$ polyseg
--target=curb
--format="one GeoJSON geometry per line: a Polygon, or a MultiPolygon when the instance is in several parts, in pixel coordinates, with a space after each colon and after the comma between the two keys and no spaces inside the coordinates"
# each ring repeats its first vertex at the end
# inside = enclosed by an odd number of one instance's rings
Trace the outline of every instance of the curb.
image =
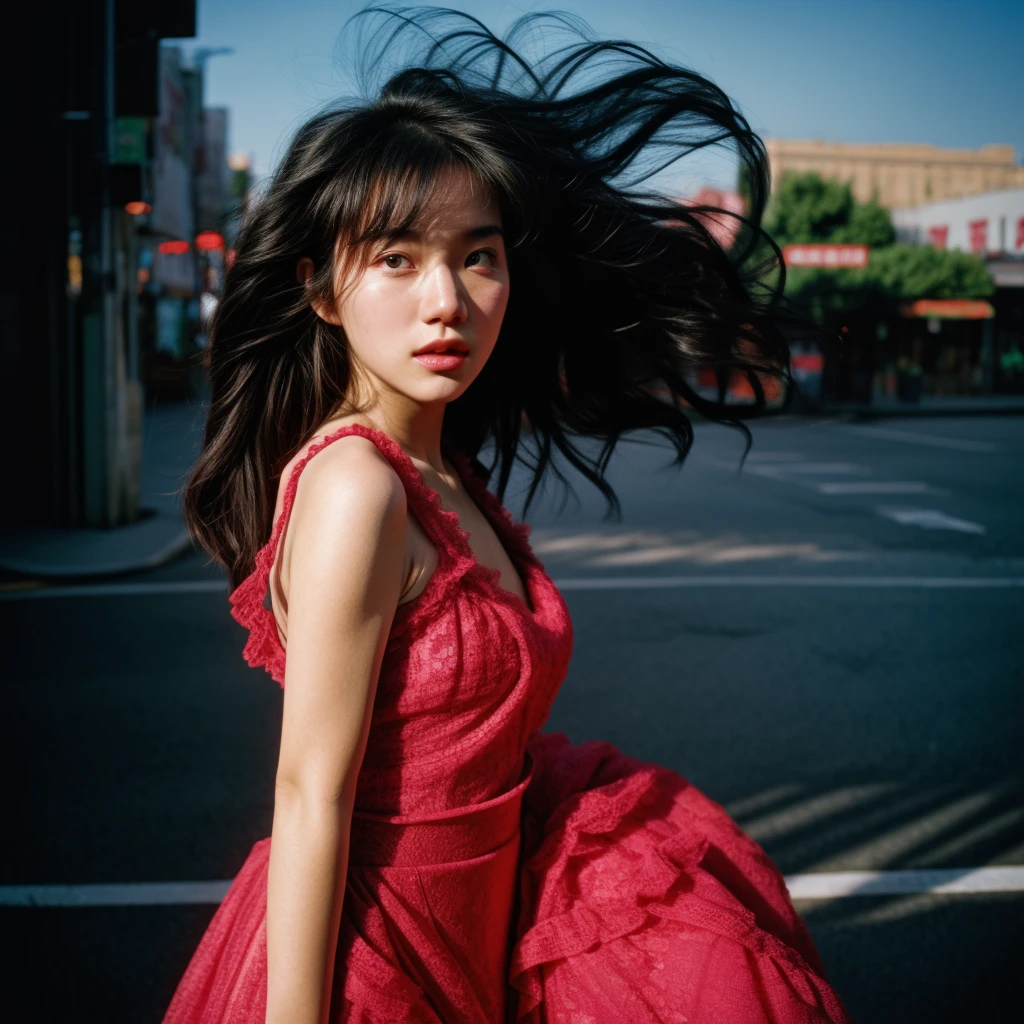
{"type": "Polygon", "coordinates": [[[0,569],[23,577],[54,579],[85,579],[117,576],[154,569],[163,565],[192,549],[192,539],[183,527],[171,540],[150,553],[136,558],[113,561],[106,561],[65,563],[44,561],[0,555],[0,569]]]}
{"type": "Polygon", "coordinates": [[[68,562],[58,562],[0,554],[0,569],[19,576],[52,579],[81,579],[118,576],[158,568],[192,549],[192,540],[186,529],[182,528],[170,540],[145,555],[127,559],[68,562]]]}

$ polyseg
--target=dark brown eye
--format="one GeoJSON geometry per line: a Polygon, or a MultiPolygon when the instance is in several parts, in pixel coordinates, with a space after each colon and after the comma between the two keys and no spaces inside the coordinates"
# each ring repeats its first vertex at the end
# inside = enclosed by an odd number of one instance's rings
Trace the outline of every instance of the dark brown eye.
{"type": "Polygon", "coordinates": [[[399,254],[388,254],[383,259],[385,265],[392,269],[400,269],[402,264],[401,261],[405,259],[405,257],[399,254]]]}
{"type": "Polygon", "coordinates": [[[466,266],[479,266],[494,267],[497,262],[497,255],[495,251],[490,249],[482,249],[472,253],[467,257],[466,266]]]}

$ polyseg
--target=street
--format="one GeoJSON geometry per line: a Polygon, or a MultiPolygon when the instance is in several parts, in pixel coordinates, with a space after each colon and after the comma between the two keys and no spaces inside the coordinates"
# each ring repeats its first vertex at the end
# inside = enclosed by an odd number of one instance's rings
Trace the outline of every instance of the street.
{"type": "MultiPolygon", "coordinates": [[[[790,876],[828,875],[825,895],[798,900],[837,990],[856,1021],[874,1024],[1012,1019],[1019,1011],[1016,977],[1024,899],[1024,708],[1019,635],[1024,618],[1023,417],[992,416],[847,422],[788,418],[754,427],[755,446],[740,474],[741,437],[734,431],[701,423],[684,469],[666,469],[668,448],[623,443],[608,476],[623,502],[622,522],[604,520],[603,498],[583,481],[561,515],[556,487],[530,512],[535,550],[562,587],[576,627],[572,665],[547,727],[581,739],[607,738],[632,755],[676,769],[729,810],[790,876]],[[992,891],[935,893],[927,880],[892,895],[841,894],[840,873],[1014,867],[992,891]]],[[[3,930],[9,941],[0,988],[0,1018],[7,1022],[156,1024],[213,910],[190,885],[133,901],[131,883],[197,883],[230,879],[255,841],[269,834],[281,692],[267,674],[248,669],[240,657],[244,633],[229,617],[222,573],[192,553],[151,572],[77,588],[1,589],[10,709],[1,726],[8,784],[7,836],[0,855],[3,930]],[[71,906],[76,888],[50,906],[13,906],[35,887],[112,885],[98,905],[71,906]]]]}

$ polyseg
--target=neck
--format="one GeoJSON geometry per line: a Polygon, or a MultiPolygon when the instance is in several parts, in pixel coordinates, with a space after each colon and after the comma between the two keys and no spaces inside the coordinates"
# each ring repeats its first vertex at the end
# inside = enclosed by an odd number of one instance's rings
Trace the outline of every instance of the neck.
{"type": "Polygon", "coordinates": [[[370,401],[353,407],[362,408],[364,418],[395,441],[413,458],[426,463],[440,473],[445,472],[441,449],[441,438],[446,402],[419,403],[379,384],[371,390],[372,397],[370,401]]]}

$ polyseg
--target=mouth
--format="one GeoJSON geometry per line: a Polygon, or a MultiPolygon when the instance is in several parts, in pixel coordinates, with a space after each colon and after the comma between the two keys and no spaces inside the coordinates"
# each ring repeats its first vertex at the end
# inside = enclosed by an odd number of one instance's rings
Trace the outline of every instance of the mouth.
{"type": "Polygon", "coordinates": [[[469,353],[469,347],[467,343],[458,339],[433,341],[417,349],[413,356],[420,364],[429,369],[436,371],[454,370],[460,367],[465,361],[469,353]]]}

